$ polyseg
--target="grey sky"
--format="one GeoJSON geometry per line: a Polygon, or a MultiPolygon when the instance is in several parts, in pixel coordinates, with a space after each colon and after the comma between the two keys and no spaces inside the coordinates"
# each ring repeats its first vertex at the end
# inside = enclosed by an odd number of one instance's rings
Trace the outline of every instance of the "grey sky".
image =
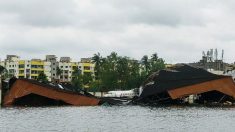
{"type": "Polygon", "coordinates": [[[0,56],[3,60],[6,54],[15,54],[20,55],[22,59],[39,58],[44,58],[46,54],[55,54],[58,56],[71,56],[74,60],[78,60],[82,57],[90,57],[95,53],[99,52],[104,56],[108,55],[111,51],[115,51],[121,55],[124,55],[139,59],[145,54],[150,55],[155,52],[165,59],[167,63],[186,62],[191,62],[198,61],[201,57],[202,50],[206,50],[212,48],[225,49],[225,60],[228,62],[235,62],[234,50],[235,46],[235,10],[233,6],[235,3],[233,0],[227,0],[223,1],[219,0],[163,0],[105,0],[12,0],[0,0],[0,56]]]}

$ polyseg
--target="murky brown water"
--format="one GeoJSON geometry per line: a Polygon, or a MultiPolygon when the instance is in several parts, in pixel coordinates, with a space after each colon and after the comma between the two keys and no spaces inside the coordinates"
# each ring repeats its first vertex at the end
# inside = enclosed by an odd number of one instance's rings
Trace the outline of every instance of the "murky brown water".
{"type": "Polygon", "coordinates": [[[111,132],[148,132],[165,131],[191,132],[198,131],[196,132],[228,131],[235,132],[235,108],[215,108],[193,107],[185,107],[181,108],[167,107],[155,108],[135,106],[114,106],[110,107],[100,106],[98,107],[60,107],[38,108],[4,108],[0,109],[0,132],[36,132],[41,131],[58,132],[102,132],[104,131],[111,132]]]}

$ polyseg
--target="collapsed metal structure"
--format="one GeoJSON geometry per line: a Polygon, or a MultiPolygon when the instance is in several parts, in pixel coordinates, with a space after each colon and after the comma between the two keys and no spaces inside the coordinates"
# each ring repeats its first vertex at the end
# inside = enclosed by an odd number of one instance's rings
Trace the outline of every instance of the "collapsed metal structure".
{"type": "Polygon", "coordinates": [[[227,101],[234,102],[235,96],[235,85],[232,77],[228,76],[216,75],[199,68],[192,67],[187,65],[181,64],[166,70],[162,70],[153,74],[147,79],[142,88],[142,92],[136,102],[139,102],[149,104],[155,104],[180,103],[184,103],[187,98],[193,94],[195,102],[204,104],[207,103],[223,103],[227,101]]]}
{"type": "MultiPolygon", "coordinates": [[[[141,90],[139,97],[133,99],[133,103],[154,104],[181,104],[190,103],[190,97],[193,101],[193,103],[204,104],[223,104],[229,102],[230,104],[235,103],[235,85],[234,81],[231,76],[216,75],[199,68],[192,67],[187,65],[177,65],[169,69],[159,71],[152,74],[144,83],[141,90]]],[[[65,86],[61,87],[58,85],[54,85],[41,83],[34,80],[24,79],[13,79],[14,84],[9,83],[11,87],[9,91],[5,94],[3,102],[3,106],[42,106],[63,105],[86,106],[94,106],[99,105],[104,103],[113,104],[122,104],[122,102],[116,100],[111,98],[98,98],[82,90],[74,90],[74,88],[71,90],[70,86],[65,86]]]]}
{"type": "Polygon", "coordinates": [[[3,106],[39,106],[64,105],[85,106],[95,106],[101,104],[101,100],[85,92],[86,91],[75,92],[63,89],[61,87],[54,85],[46,84],[38,82],[34,80],[24,79],[17,79],[11,87],[9,92],[5,95],[3,103],[3,106]]]}

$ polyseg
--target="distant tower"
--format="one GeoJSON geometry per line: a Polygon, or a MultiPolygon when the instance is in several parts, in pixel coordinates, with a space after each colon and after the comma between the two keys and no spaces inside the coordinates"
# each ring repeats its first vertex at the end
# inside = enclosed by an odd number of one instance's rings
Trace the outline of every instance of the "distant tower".
{"type": "Polygon", "coordinates": [[[202,52],[203,57],[206,57],[205,51],[202,52]]]}
{"type": "Polygon", "coordinates": [[[224,57],[224,50],[222,50],[222,56],[221,60],[223,61],[224,57]]]}
{"type": "Polygon", "coordinates": [[[218,51],[216,47],[215,52],[215,60],[218,60],[218,51]]]}
{"type": "Polygon", "coordinates": [[[210,62],[210,51],[207,51],[207,62],[210,62]]]}
{"type": "Polygon", "coordinates": [[[213,49],[210,49],[210,59],[212,63],[214,59],[213,58],[213,49]]]}

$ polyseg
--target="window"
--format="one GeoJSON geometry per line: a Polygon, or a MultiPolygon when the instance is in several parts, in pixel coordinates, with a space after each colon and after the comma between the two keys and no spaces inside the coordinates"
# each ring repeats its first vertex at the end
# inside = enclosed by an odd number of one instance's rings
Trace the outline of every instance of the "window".
{"type": "Polygon", "coordinates": [[[31,74],[38,74],[38,72],[33,70],[32,69],[31,74]]]}
{"type": "Polygon", "coordinates": [[[60,67],[63,68],[63,66],[60,67]]]}
{"type": "Polygon", "coordinates": [[[30,69],[26,69],[26,72],[29,73],[30,71],[30,69]]]}
{"type": "Polygon", "coordinates": [[[90,67],[86,66],[85,65],[84,70],[90,70],[90,67]]]}
{"type": "Polygon", "coordinates": [[[20,68],[24,68],[25,65],[24,64],[20,64],[19,67],[20,68]]]}
{"type": "Polygon", "coordinates": [[[68,68],[68,66],[64,67],[67,68],[68,68]]]}
{"type": "Polygon", "coordinates": [[[19,73],[20,74],[24,74],[24,70],[20,70],[19,73]]]}

